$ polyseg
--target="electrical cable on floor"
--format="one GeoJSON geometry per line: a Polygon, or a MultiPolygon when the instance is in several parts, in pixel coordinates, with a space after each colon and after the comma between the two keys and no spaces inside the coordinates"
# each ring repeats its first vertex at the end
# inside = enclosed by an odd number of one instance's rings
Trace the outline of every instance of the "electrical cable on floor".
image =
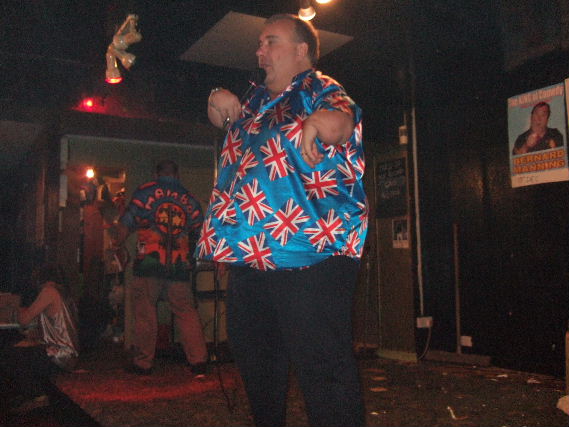
{"type": "Polygon", "coordinates": [[[233,394],[233,402],[229,396],[224,384],[221,372],[220,365],[221,361],[218,352],[219,352],[218,341],[218,329],[217,325],[218,319],[222,317],[225,312],[218,312],[219,284],[219,265],[215,262],[213,272],[213,278],[215,286],[215,297],[213,321],[214,323],[213,331],[214,337],[214,363],[221,391],[225,399],[227,407],[229,412],[232,413],[235,407],[236,395],[235,388],[233,394]]]}
{"type": "Polygon", "coordinates": [[[233,395],[233,399],[231,399],[224,385],[220,367],[219,368],[219,363],[218,361],[215,365],[217,375],[219,384],[220,384],[220,388],[225,399],[227,407],[229,412],[232,413],[236,405],[235,403],[236,399],[236,391],[234,388],[233,395]]]}
{"type": "Polygon", "coordinates": [[[431,337],[432,333],[432,326],[430,327],[428,327],[428,333],[427,338],[425,343],[425,347],[421,355],[419,357],[418,355],[418,360],[422,360],[425,356],[428,351],[430,344],[431,337]]]}

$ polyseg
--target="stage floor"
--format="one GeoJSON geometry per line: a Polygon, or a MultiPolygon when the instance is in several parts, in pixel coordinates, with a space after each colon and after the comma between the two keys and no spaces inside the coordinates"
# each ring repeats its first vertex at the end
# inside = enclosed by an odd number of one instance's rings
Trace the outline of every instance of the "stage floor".
{"type": "MultiPolygon", "coordinates": [[[[58,426],[71,425],[85,427],[106,426],[253,426],[239,374],[233,364],[229,361],[210,365],[210,371],[204,380],[195,380],[179,357],[163,356],[157,359],[154,373],[148,377],[125,373],[126,355],[120,345],[106,343],[83,355],[76,373],[59,375],[56,381],[57,390],[63,393],[51,407],[39,409],[24,416],[6,418],[5,424],[16,426],[58,426]]],[[[567,415],[556,408],[557,400],[565,394],[565,384],[562,379],[549,376],[489,367],[426,361],[415,363],[376,358],[368,355],[359,359],[366,409],[367,426],[567,426],[567,415]]],[[[292,373],[289,397],[287,426],[308,426],[302,400],[295,378],[292,373]]]]}

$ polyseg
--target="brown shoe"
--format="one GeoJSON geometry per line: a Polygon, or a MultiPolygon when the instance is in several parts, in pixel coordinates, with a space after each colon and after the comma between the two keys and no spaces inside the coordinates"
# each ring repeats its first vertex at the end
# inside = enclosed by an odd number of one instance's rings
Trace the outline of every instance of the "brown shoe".
{"type": "Polygon", "coordinates": [[[195,379],[201,380],[205,378],[208,370],[207,363],[203,362],[204,363],[190,364],[190,367],[195,379]]]}

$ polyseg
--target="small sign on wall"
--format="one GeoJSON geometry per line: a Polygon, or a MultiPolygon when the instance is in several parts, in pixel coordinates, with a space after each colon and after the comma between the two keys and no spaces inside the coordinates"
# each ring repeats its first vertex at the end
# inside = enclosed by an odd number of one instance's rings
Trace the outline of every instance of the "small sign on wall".
{"type": "Polygon", "coordinates": [[[399,218],[394,218],[392,221],[392,236],[393,248],[409,249],[409,234],[408,217],[401,217],[399,218]]]}
{"type": "Polygon", "coordinates": [[[407,214],[407,181],[406,158],[399,158],[397,159],[377,163],[377,200],[376,217],[381,218],[385,218],[407,214]]]}

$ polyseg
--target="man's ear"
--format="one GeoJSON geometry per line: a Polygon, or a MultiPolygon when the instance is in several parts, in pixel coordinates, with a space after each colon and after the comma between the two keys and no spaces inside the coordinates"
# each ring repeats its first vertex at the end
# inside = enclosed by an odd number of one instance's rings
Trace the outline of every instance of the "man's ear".
{"type": "Polygon", "coordinates": [[[297,44],[297,56],[301,58],[303,58],[307,57],[308,53],[308,45],[306,42],[302,42],[297,44]]]}

